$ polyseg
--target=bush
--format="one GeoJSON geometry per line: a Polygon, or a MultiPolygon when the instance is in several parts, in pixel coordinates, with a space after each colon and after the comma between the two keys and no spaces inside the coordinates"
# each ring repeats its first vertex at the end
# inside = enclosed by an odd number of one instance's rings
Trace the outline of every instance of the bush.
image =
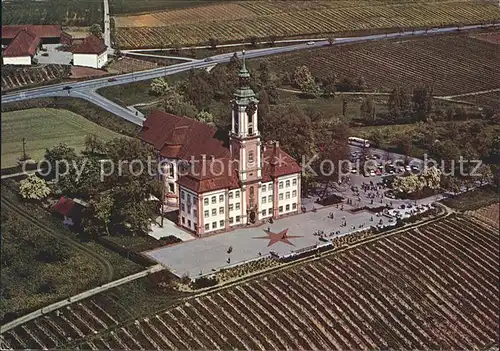
{"type": "Polygon", "coordinates": [[[191,288],[196,290],[210,287],[215,286],[218,282],[216,278],[212,277],[213,278],[203,277],[199,277],[201,278],[197,278],[191,285],[191,288]]]}
{"type": "Polygon", "coordinates": [[[161,240],[163,245],[169,245],[181,242],[183,241],[179,238],[175,236],[171,235],[168,236],[162,237],[160,238],[160,242],[161,240]]]}
{"type": "Polygon", "coordinates": [[[55,293],[57,290],[55,284],[52,279],[48,279],[41,282],[38,291],[38,293],[47,294],[55,293]]]}

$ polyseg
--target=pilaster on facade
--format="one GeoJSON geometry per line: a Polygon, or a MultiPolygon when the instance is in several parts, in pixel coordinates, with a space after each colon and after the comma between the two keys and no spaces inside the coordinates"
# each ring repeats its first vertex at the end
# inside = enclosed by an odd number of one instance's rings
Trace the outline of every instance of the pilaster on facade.
{"type": "Polygon", "coordinates": [[[276,178],[274,179],[273,180],[273,219],[277,219],[279,216],[279,204],[278,191],[279,193],[278,184],[278,179],[276,178]]]}

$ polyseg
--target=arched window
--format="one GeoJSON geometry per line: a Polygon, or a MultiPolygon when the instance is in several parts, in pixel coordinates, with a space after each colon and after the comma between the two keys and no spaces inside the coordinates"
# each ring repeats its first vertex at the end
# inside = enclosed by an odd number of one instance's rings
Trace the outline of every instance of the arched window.
{"type": "Polygon", "coordinates": [[[254,187],[252,187],[254,186],[250,187],[250,196],[253,196],[254,194],[254,187]]]}
{"type": "Polygon", "coordinates": [[[249,151],[248,156],[248,163],[252,163],[254,162],[254,158],[253,151],[249,151]]]}

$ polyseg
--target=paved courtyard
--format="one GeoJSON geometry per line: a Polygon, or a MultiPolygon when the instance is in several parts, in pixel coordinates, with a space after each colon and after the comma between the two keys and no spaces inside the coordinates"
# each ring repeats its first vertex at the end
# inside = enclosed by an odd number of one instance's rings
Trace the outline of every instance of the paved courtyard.
{"type": "Polygon", "coordinates": [[[58,47],[62,45],[58,44],[46,44],[42,46],[47,51],[40,51],[35,57],[38,61],[39,64],[58,64],[69,65],[72,59],[72,53],[70,52],[57,50],[58,47]],[[45,54],[46,56],[42,56],[45,54]]]}
{"type": "MultiPolygon", "coordinates": [[[[359,226],[364,224],[364,228],[378,224],[381,219],[384,225],[389,225],[389,218],[384,216],[378,217],[369,211],[363,211],[356,213],[351,213],[346,210],[369,204],[362,201],[351,206],[344,204],[344,211],[335,205],[323,208],[317,205],[309,204],[308,207],[316,206],[317,212],[309,211],[305,213],[277,220],[272,224],[264,224],[258,227],[240,228],[228,233],[215,234],[211,236],[145,252],[145,254],[171,269],[174,273],[180,276],[187,274],[192,278],[208,273],[221,268],[270,254],[271,250],[280,255],[285,255],[297,250],[323,243],[313,233],[319,230],[324,232],[329,239],[349,233],[360,230],[359,226]],[[279,241],[268,248],[269,239],[258,238],[267,236],[265,231],[269,228],[272,232],[277,233],[288,228],[288,236],[301,236],[290,239],[291,245],[279,241]],[[347,225],[340,227],[344,217],[347,225]],[[329,232],[341,232],[329,237],[329,232]],[[233,251],[228,255],[227,250],[231,246],[233,251]],[[334,215],[333,219],[327,218],[330,213],[334,215]]],[[[434,197],[417,201],[419,205],[431,203],[437,199],[434,197]]],[[[394,208],[400,203],[409,203],[409,201],[393,201],[394,208]]],[[[172,223],[172,229],[179,231],[172,223]]],[[[165,227],[165,232],[170,231],[165,227]]],[[[388,203],[389,199],[383,202],[388,203]]],[[[404,212],[409,210],[399,210],[404,212]]]]}

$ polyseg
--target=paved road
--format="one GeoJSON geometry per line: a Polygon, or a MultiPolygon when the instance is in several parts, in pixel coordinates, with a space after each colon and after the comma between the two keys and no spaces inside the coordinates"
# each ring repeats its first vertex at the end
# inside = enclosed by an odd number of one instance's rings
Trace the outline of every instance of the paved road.
{"type": "MultiPolygon", "coordinates": [[[[121,117],[138,125],[142,125],[144,119],[138,117],[131,111],[117,104],[102,97],[95,93],[96,90],[105,87],[131,83],[137,81],[147,80],[164,76],[171,75],[193,69],[207,68],[215,64],[228,62],[234,53],[228,53],[224,54],[216,55],[208,59],[182,63],[162,68],[156,68],[149,70],[119,75],[115,76],[116,80],[111,82],[106,78],[101,78],[74,83],[70,84],[72,88],[70,96],[74,96],[88,100],[121,117]]],[[[63,83],[43,87],[25,90],[3,95],[1,99],[1,104],[5,103],[45,97],[68,95],[67,91],[63,89],[69,83],[63,83]]],[[[247,58],[254,58],[312,48],[329,45],[328,41],[316,41],[314,45],[300,44],[280,47],[251,50],[246,53],[247,58]]],[[[377,40],[383,40],[387,38],[396,38],[409,37],[415,35],[426,35],[424,30],[414,31],[343,38],[337,38],[334,44],[350,43],[377,40]]],[[[427,31],[428,34],[450,33],[459,30],[459,27],[448,27],[446,28],[432,29],[427,31]]],[[[460,30],[468,30],[498,26],[499,24],[463,26],[460,30]]]]}
{"type": "Polygon", "coordinates": [[[110,23],[109,6],[109,2],[108,0],[104,0],[104,40],[106,47],[107,45],[108,54],[113,54],[114,52],[111,45],[110,23]]]}

